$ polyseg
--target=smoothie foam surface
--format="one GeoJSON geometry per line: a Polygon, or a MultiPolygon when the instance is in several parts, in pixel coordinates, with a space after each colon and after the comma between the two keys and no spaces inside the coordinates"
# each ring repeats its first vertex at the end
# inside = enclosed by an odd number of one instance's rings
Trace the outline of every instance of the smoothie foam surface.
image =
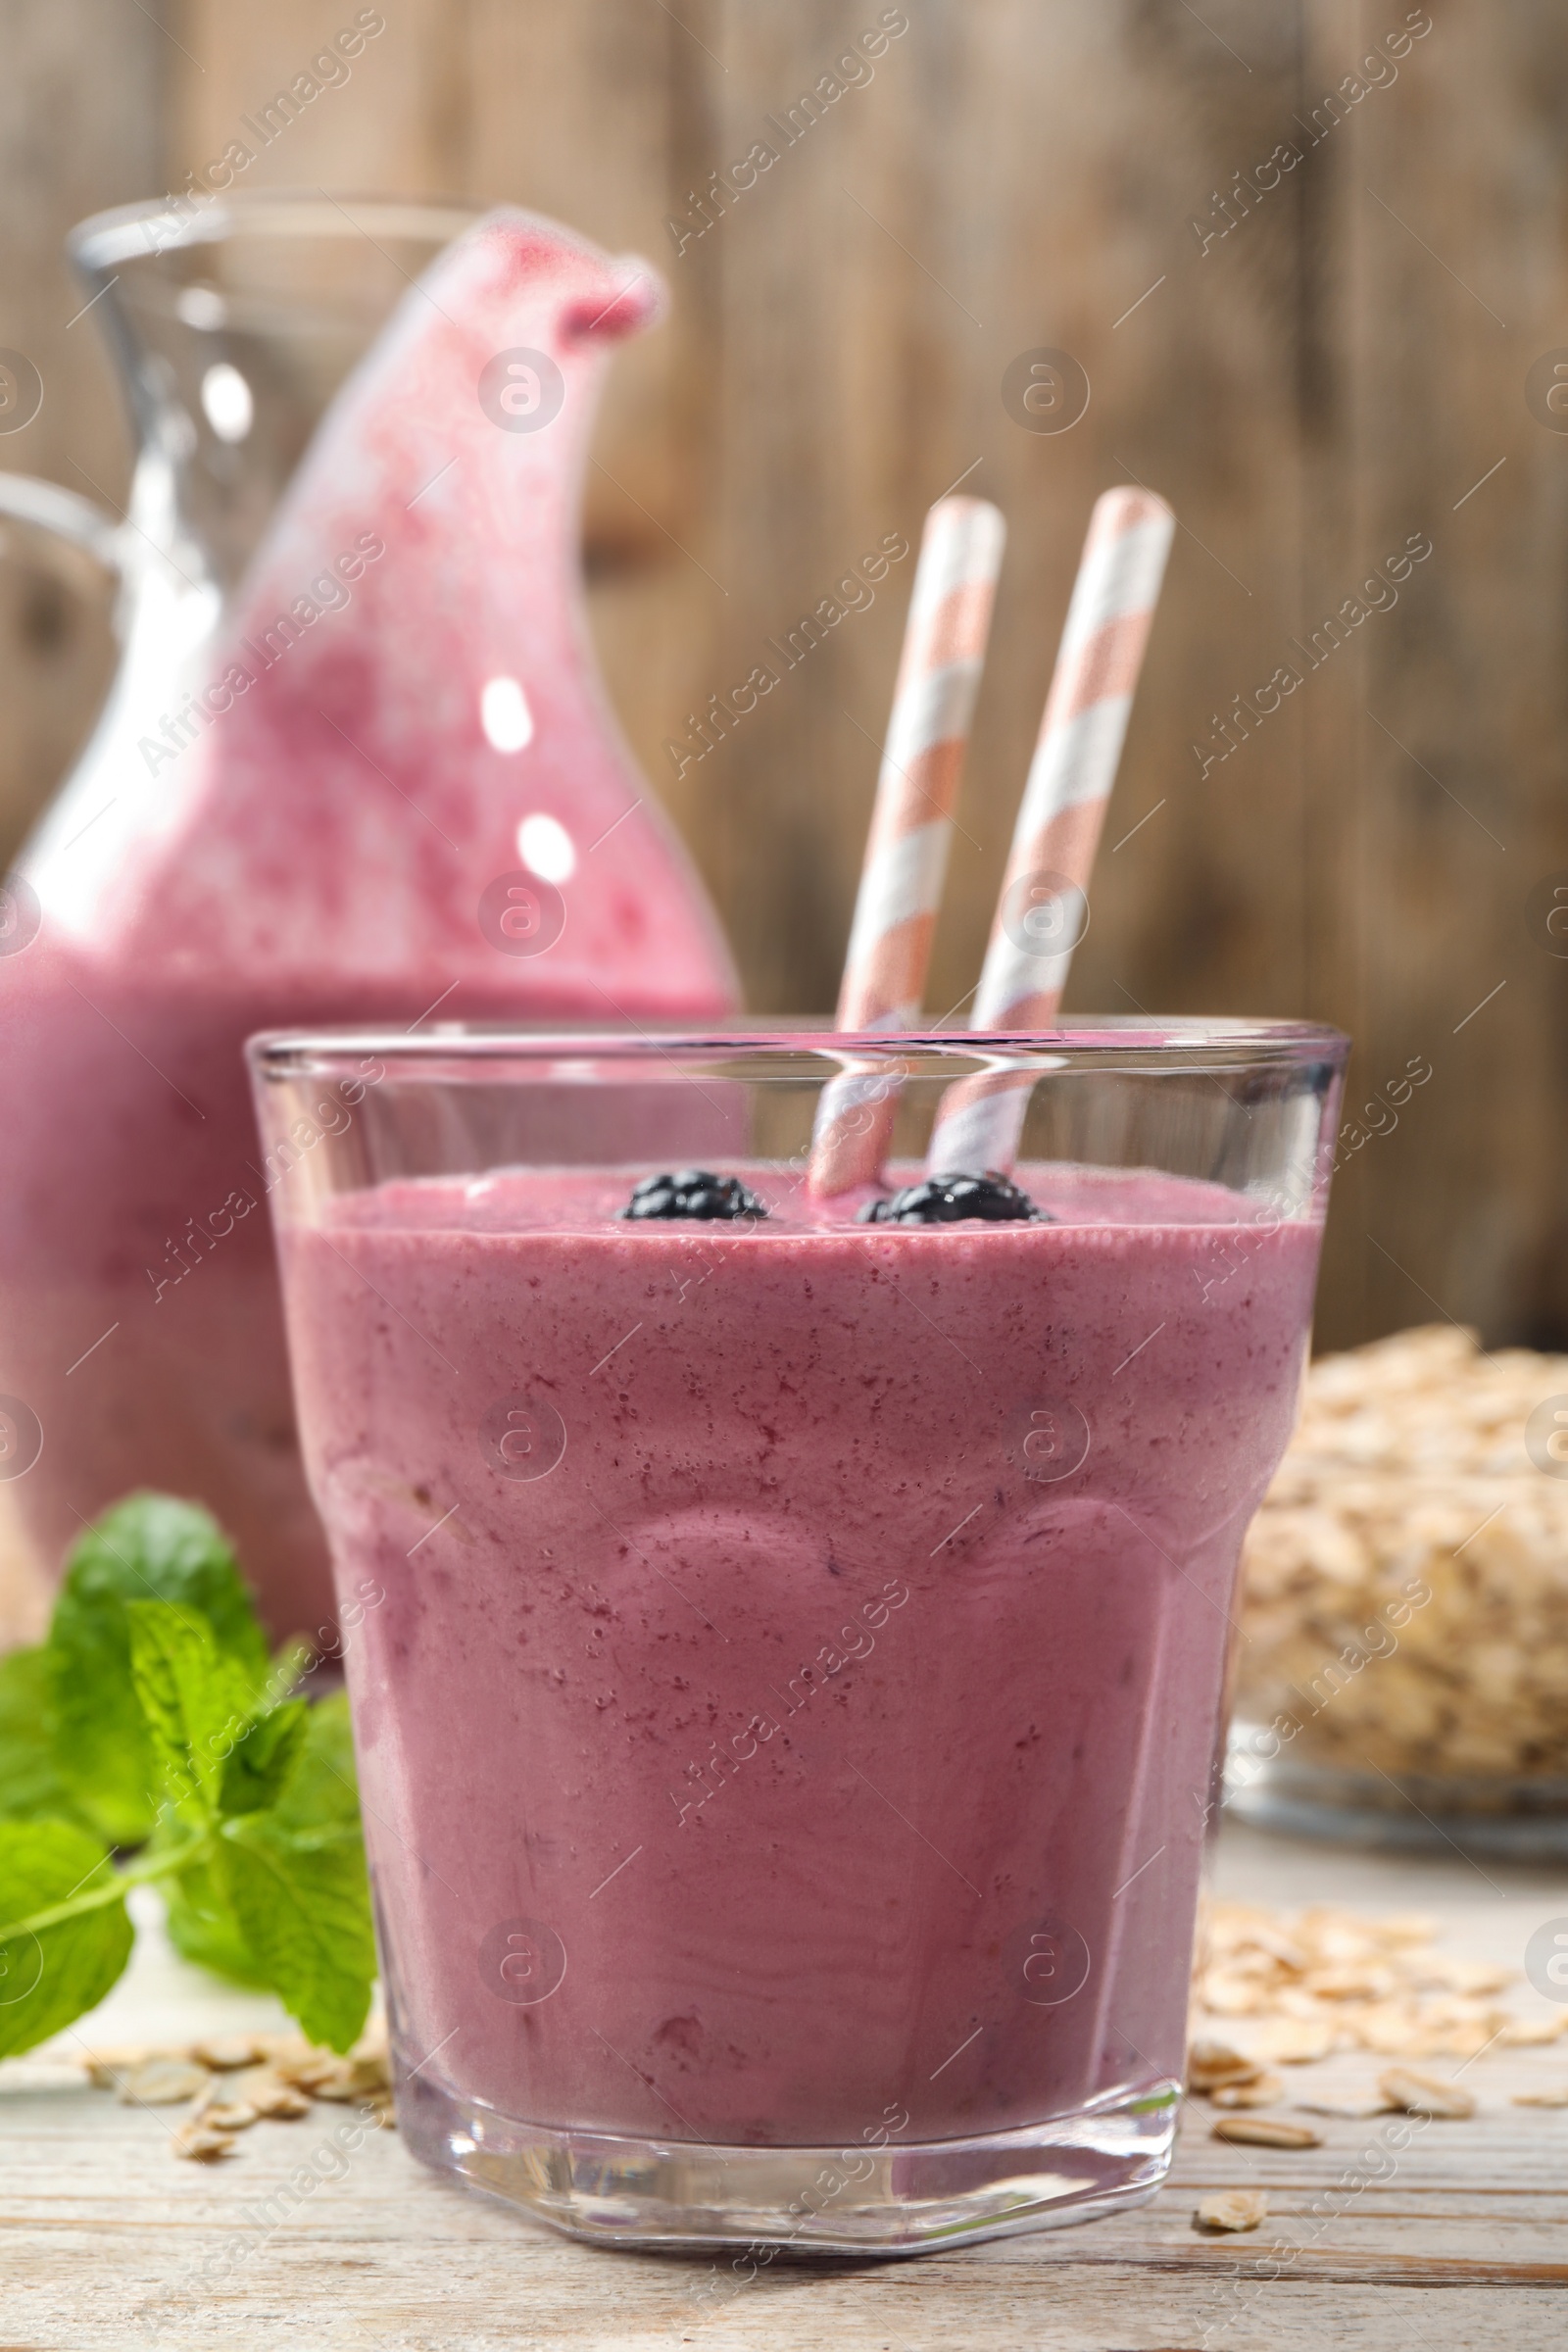
{"type": "MultiPolygon", "coordinates": [[[[504,1167],[470,1178],[408,1179],[339,1196],[327,1207],[333,1225],[496,1233],[541,1231],[625,1233],[616,1216],[645,1167],[631,1164],[624,1171],[504,1167]]],[[[1074,1228],[1174,1228],[1231,1225],[1250,1230],[1273,1221],[1268,1200],[1221,1185],[1147,1169],[1116,1169],[1055,1162],[1020,1164],[1013,1177],[1050,1221],[1074,1228]]],[[[748,1237],[761,1240],[839,1230],[854,1223],[872,1188],[859,1188],[836,1200],[818,1200],[808,1192],[806,1171],[798,1165],[727,1160],[725,1173],[738,1175],[768,1210],[767,1218],[746,1226],[748,1237]]],[[[878,1231],[919,1241],[940,1230],[949,1241],[989,1236],[1003,1229],[977,1222],[956,1227],[883,1226],[878,1231]]],[[[886,1170],[885,1191],[918,1181],[918,1164],[893,1162],[886,1170]]],[[[671,1224],[657,1220],[637,1224],[631,1238],[670,1236],[671,1224]]],[[[703,1230],[723,1239],[724,1224],[718,1220],[703,1230]]]]}

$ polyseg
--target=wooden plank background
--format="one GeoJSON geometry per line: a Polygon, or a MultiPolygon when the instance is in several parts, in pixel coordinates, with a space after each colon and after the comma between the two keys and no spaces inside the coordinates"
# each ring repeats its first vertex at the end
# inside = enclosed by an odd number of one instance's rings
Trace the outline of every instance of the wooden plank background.
{"type": "MultiPolygon", "coordinates": [[[[1529,366],[1568,337],[1563,250],[1568,67],[1551,14],[1526,0],[1482,9],[1342,0],[901,0],[908,28],[709,231],[678,249],[666,221],[751,146],[884,13],[878,0],[397,0],[343,86],[322,93],[244,180],[523,201],[659,262],[673,287],[669,326],[622,360],[603,424],[588,514],[596,628],[624,722],[717,896],[756,1009],[826,1008],[835,991],[911,564],[901,567],[717,750],[677,776],[664,746],[887,531],[915,535],[925,505],[959,476],[1006,509],[1012,540],[927,1005],[944,1013],[972,984],[1081,534],[1097,491],[1133,474],[1167,494],[1183,521],[1068,1002],[1082,1007],[1316,1015],[1354,1032],[1356,1101],[1422,1054],[1434,1078],[1341,1176],[1317,1335],[1331,1347],[1445,1313],[1505,1338],[1568,1345],[1564,1088],[1568,969],[1530,935],[1529,890],[1568,860],[1561,766],[1568,442],[1526,408],[1529,366]],[[1007,363],[1040,346],[1073,353],[1093,387],[1087,414],[1063,433],[1022,430],[1001,399],[1007,363]],[[1313,634],[1414,533],[1433,549],[1398,586],[1312,665],[1313,634]],[[1302,682],[1261,718],[1256,696],[1283,663],[1302,682]]],[[[0,443],[0,459],[81,488],[80,465],[117,492],[126,460],[106,372],[56,255],[70,220],[94,206],[176,186],[355,14],[346,0],[0,2],[8,73],[0,89],[0,342],[34,356],[48,392],[38,422],[0,443]]],[[[0,571],[0,853],[17,839],[88,720],[108,661],[102,602],[13,531],[0,571]]]]}

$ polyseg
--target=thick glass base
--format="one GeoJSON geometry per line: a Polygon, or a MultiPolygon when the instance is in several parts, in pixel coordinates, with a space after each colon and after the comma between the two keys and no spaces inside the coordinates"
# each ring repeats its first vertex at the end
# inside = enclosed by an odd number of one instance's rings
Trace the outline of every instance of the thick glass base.
{"type": "Polygon", "coordinates": [[[736,2246],[816,2256],[903,2255],[1082,2221],[1152,2197],[1170,2167],[1179,2093],[1169,2082],[1028,2128],[978,2137],[869,2148],[715,2146],[529,2125],[398,2068],[397,2106],[399,2128],[415,2155],[584,2242],[634,2249],[710,2249],[736,2246]]]}

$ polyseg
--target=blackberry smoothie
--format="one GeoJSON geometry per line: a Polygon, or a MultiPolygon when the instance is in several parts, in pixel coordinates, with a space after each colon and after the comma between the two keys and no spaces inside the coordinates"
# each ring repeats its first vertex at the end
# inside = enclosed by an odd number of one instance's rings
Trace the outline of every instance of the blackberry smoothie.
{"type": "MultiPolygon", "coordinates": [[[[1036,1164],[1015,1171],[1039,1220],[872,1224],[810,1200],[794,1170],[730,1163],[762,1213],[713,1221],[620,1215],[641,1170],[516,1169],[347,1190],[281,1233],[291,1348],[308,1473],[345,1590],[370,1575],[388,1594],[347,1661],[389,1991],[411,2116],[424,2095],[480,2118],[435,2155],[477,2178],[513,2124],[724,2151],[953,2142],[1081,2119],[1161,2108],[1182,2070],[1189,1960],[1242,1535],[1288,1441],[1321,1235],[1315,1215],[1269,1219],[1228,1187],[1144,1171],[1036,1164]]],[[[1092,2151],[1052,2175],[1082,2200],[1103,2181],[1092,2151]]]]}
{"type": "MultiPolygon", "coordinates": [[[[324,1545],[300,1474],[267,1206],[276,1163],[258,1147],[240,1053],[246,1035],[268,1021],[381,1020],[408,1032],[432,1014],[493,1020],[710,1017],[733,1002],[734,978],[711,909],[609,711],[588,635],[579,577],[579,505],[593,411],[612,348],[658,315],[657,278],[534,217],[507,209],[478,223],[440,256],[335,396],[230,597],[200,572],[197,522],[218,492],[201,478],[177,480],[178,564],[141,597],[120,683],[83,765],[24,855],[27,928],[0,941],[0,1070],[11,1160],[0,1207],[0,1387],[42,1432],[41,1452],[8,1490],[50,1572],[93,1514],[134,1487],[160,1487],[207,1501],[234,1538],[277,1635],[316,1628],[330,1602],[324,1545]],[[171,690],[168,648],[195,635],[179,696],[171,690]]],[[[162,517],[157,453],[144,460],[133,525],[162,517]]],[[[301,1110],[317,1132],[363,1113],[341,1097],[301,1110]]],[[[220,449],[220,486],[244,484],[249,443],[220,449]]],[[[171,447],[206,446],[182,411],[167,423],[171,447]]]]}

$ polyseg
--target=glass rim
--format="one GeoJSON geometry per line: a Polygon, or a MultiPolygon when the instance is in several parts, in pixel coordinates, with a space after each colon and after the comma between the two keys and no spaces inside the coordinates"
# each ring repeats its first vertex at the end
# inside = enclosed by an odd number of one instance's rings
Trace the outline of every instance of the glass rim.
{"type": "Polygon", "coordinates": [[[974,1032],[955,1029],[839,1032],[826,1016],[734,1018],[710,1025],[676,1023],[607,1029],[603,1024],[449,1022],[416,1029],[327,1027],[261,1032],[246,1041],[246,1058],[259,1081],[329,1076],[338,1064],[372,1058],[385,1064],[386,1080],[439,1077],[449,1082],[498,1063],[524,1066],[588,1060],[636,1066],[727,1055],[782,1062],[815,1061],[824,1080],[847,1061],[899,1062],[905,1076],[948,1080],[1000,1065],[1051,1075],[1075,1066],[1105,1067],[1191,1074],[1324,1064],[1342,1071],[1352,1043],[1345,1033],[1321,1023],[1238,1017],[1083,1015],[1051,1030],[974,1032]],[[911,1055],[928,1066],[910,1070],[911,1055]]]}
{"type": "Polygon", "coordinates": [[[369,216],[382,233],[444,245],[484,217],[485,208],[457,196],[402,197],[370,193],[344,193],[334,198],[316,189],[230,189],[199,199],[150,198],[100,211],[83,219],[71,228],[65,241],[74,266],[94,282],[109,270],[136,261],[157,262],[173,251],[229,240],[239,228],[254,234],[303,236],[347,236],[364,233],[356,215],[369,216]],[[149,222],[171,220],[184,201],[192,210],[152,247],[142,233],[149,222]]]}

